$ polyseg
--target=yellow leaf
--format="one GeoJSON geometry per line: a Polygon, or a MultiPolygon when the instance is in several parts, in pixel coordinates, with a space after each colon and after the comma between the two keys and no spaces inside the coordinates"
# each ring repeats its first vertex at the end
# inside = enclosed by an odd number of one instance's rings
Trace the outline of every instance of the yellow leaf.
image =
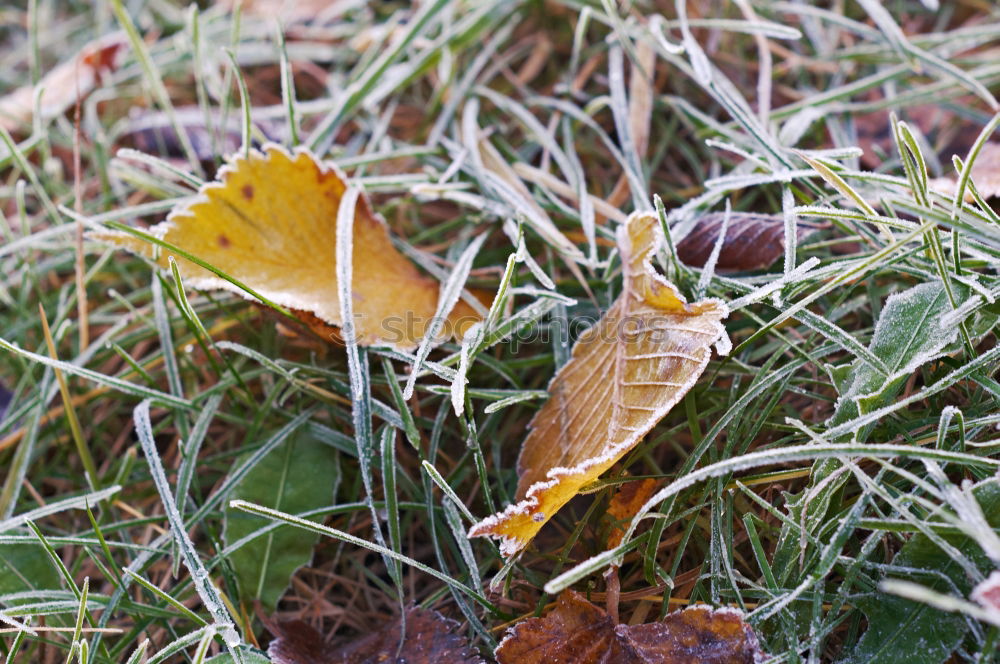
{"type": "MultiPolygon", "coordinates": [[[[272,143],[262,150],[235,157],[220,173],[220,180],[204,185],[193,202],[174,209],[165,221],[149,230],[154,236],[191,254],[258,292],[262,297],[292,310],[300,319],[323,336],[332,337],[341,323],[335,260],[337,211],[347,187],[345,176],[333,165],[319,161],[311,152],[300,148],[291,153],[272,143]]],[[[421,272],[393,246],[383,219],[373,213],[365,196],[359,197],[353,229],[353,309],[358,343],[362,345],[387,345],[403,350],[416,347],[433,320],[438,302],[439,283],[421,272]]],[[[185,284],[201,290],[224,289],[251,298],[243,289],[182,257],[174,255],[185,284]]],[[[446,317],[443,333],[458,337],[482,316],[461,300],[446,317]]],[[[96,236],[151,258],[155,246],[133,236],[117,232],[102,232],[96,236]]],[[[170,251],[159,250],[158,262],[166,267],[170,251]]]]}
{"type": "Polygon", "coordinates": [[[501,540],[501,552],[508,557],[523,549],[557,510],[633,448],[687,392],[703,372],[711,356],[712,343],[724,354],[730,345],[721,322],[728,314],[727,306],[716,298],[688,304],[675,286],[660,275],[649,261],[663,238],[656,215],[635,212],[618,231],[618,243],[623,265],[623,290],[606,314],[577,341],[570,360],[556,375],[549,387],[550,398],[533,419],[518,461],[519,482],[516,503],[473,526],[468,536],[491,536],[501,540]]]}

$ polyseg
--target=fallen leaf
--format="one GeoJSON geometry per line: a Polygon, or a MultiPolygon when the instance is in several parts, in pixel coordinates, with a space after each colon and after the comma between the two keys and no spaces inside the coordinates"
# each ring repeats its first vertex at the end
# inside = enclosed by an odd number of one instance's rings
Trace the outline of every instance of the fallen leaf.
{"type": "Polygon", "coordinates": [[[268,625],[268,629],[273,632],[275,637],[271,642],[268,648],[268,656],[274,664],[323,664],[333,661],[330,647],[325,642],[322,636],[313,627],[301,620],[279,622],[273,625],[268,625]]]}
{"type": "MultiPolygon", "coordinates": [[[[838,660],[838,664],[940,664],[947,661],[961,661],[959,656],[951,657],[967,638],[972,628],[966,615],[877,590],[852,597],[851,604],[865,615],[867,627],[861,637],[847,643],[838,660]]],[[[967,535],[951,534],[942,536],[947,548],[942,548],[942,541],[938,536],[933,539],[922,533],[915,533],[905,542],[892,559],[886,573],[894,570],[908,580],[920,579],[920,584],[937,593],[966,595],[973,592],[969,565],[983,573],[996,568],[976,539],[967,535]]],[[[974,496],[991,529],[1000,526],[1000,482],[984,481],[973,489],[974,496]]],[[[799,565],[797,555],[791,565],[799,565]]]]}
{"type": "MultiPolygon", "coordinates": [[[[749,271],[768,267],[784,254],[784,218],[780,215],[761,214],[749,212],[732,212],[716,265],[716,272],[749,271]]],[[[686,264],[699,267],[705,265],[717,241],[725,215],[719,211],[703,215],[693,230],[676,245],[678,258],[686,264]]],[[[818,225],[798,220],[797,225],[797,241],[802,240],[819,229],[818,225]]]]}
{"type": "MultiPolygon", "coordinates": [[[[340,467],[336,452],[300,429],[258,460],[233,488],[228,499],[243,500],[294,514],[302,513],[328,505],[339,481],[340,467]]],[[[279,528],[266,536],[253,539],[233,551],[227,558],[242,599],[259,601],[263,610],[272,612],[291,582],[296,570],[312,561],[319,534],[292,528],[279,528]]],[[[221,542],[228,547],[266,525],[267,521],[256,515],[227,506],[223,513],[225,518],[221,542]]],[[[240,457],[235,462],[241,465],[247,459],[240,457]]]]}
{"type": "Polygon", "coordinates": [[[669,614],[660,622],[632,625],[616,624],[606,612],[590,603],[579,593],[567,589],[560,595],[554,609],[542,618],[528,618],[511,628],[494,653],[499,664],[729,664],[752,664],[766,658],[754,632],[736,609],[712,609],[706,606],[694,606],[669,614]]]}
{"type": "MultiPolygon", "coordinates": [[[[176,159],[186,159],[180,131],[185,134],[197,158],[202,162],[213,163],[218,155],[237,152],[242,147],[243,119],[235,115],[225,116],[220,112],[205,113],[199,106],[175,107],[173,114],[145,109],[132,109],[121,137],[124,142],[145,153],[176,159]]],[[[279,123],[269,119],[253,120],[253,131],[276,141],[281,134],[279,123]]]]}
{"type": "Polygon", "coordinates": [[[1000,612],[1000,570],[994,570],[988,577],[974,588],[970,596],[983,607],[995,611],[1000,612]]]}
{"type": "Polygon", "coordinates": [[[0,98],[0,126],[11,132],[31,123],[35,108],[35,97],[38,89],[42,89],[39,105],[42,120],[49,119],[60,115],[76,103],[78,97],[84,97],[100,84],[103,77],[117,69],[121,62],[128,42],[123,33],[114,33],[91,42],[82,48],[77,55],[48,72],[36,86],[29,85],[19,88],[0,98]]]}
{"type": "MultiPolygon", "coordinates": [[[[322,162],[310,152],[300,148],[291,153],[275,143],[236,157],[219,172],[221,180],[205,184],[193,201],[175,208],[166,219],[148,232],[219,269],[275,303],[288,308],[321,336],[329,337],[342,325],[335,262],[337,213],[348,185],[345,176],[332,164],[322,162]]],[[[363,194],[357,202],[353,227],[353,315],[359,345],[384,345],[403,350],[415,348],[435,318],[440,283],[424,275],[392,245],[385,222],[373,212],[363,194]]],[[[179,256],[174,256],[186,285],[202,290],[223,289],[253,299],[244,289],[179,256]]],[[[443,336],[461,337],[465,330],[482,317],[470,306],[460,300],[443,323],[443,336]]],[[[155,246],[126,233],[107,230],[93,235],[150,258],[155,246]]],[[[158,251],[160,265],[167,266],[169,250],[158,251]]]]}
{"type": "Polygon", "coordinates": [[[688,304],[678,290],[652,267],[651,257],[663,239],[656,215],[636,212],[619,228],[617,237],[624,273],[623,291],[599,322],[579,336],[570,361],[556,374],[548,389],[550,398],[533,418],[518,461],[519,482],[516,503],[471,527],[469,536],[491,536],[501,540],[500,549],[508,557],[524,548],[548,519],[583,488],[625,455],[687,392],[703,372],[711,356],[711,345],[717,342],[721,353],[728,352],[728,338],[720,321],[729,314],[726,305],[716,298],[688,304]]]}
{"type": "Polygon", "coordinates": [[[482,664],[483,660],[470,650],[467,639],[455,633],[458,623],[442,616],[435,611],[419,608],[411,608],[406,612],[405,633],[401,633],[401,622],[397,618],[380,629],[349,643],[338,646],[327,645],[317,631],[300,620],[267,625],[277,636],[269,645],[268,654],[274,664],[482,664]]]}
{"type": "Polygon", "coordinates": [[[620,486],[611,499],[606,513],[614,520],[607,542],[607,550],[613,549],[620,544],[625,533],[628,523],[638,512],[655,491],[658,485],[657,479],[647,478],[640,481],[632,481],[626,482],[620,486]]]}
{"type": "MultiPolygon", "coordinates": [[[[983,198],[987,199],[1000,196],[1000,143],[994,142],[984,144],[972,167],[971,178],[977,189],[983,198]]],[[[956,175],[931,179],[928,183],[930,187],[950,197],[954,197],[958,185],[956,175]]],[[[970,190],[967,186],[964,197],[968,203],[974,200],[970,190]]],[[[958,155],[964,160],[967,154],[958,155]]]]}

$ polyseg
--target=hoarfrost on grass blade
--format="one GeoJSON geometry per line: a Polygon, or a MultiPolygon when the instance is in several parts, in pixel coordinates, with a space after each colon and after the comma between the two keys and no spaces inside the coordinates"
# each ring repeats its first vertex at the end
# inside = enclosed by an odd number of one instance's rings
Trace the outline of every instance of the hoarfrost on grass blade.
{"type": "Polygon", "coordinates": [[[90,505],[98,504],[121,491],[122,487],[118,484],[104,489],[79,496],[50,503],[13,517],[0,521],[0,533],[23,526],[29,521],[35,521],[46,516],[71,509],[85,509],[90,505]]]}
{"type": "MultiPolygon", "coordinates": [[[[640,522],[659,504],[687,488],[707,479],[766,465],[795,461],[839,457],[870,457],[881,458],[904,457],[927,458],[979,466],[995,470],[1000,469],[1000,461],[968,454],[903,445],[843,444],[810,444],[753,452],[706,466],[681,477],[660,490],[643,505],[631,522],[623,541],[628,542],[640,522]]],[[[590,563],[585,561],[577,567],[590,563]]]]}
{"type": "Polygon", "coordinates": [[[485,232],[474,239],[463,252],[456,263],[451,274],[448,279],[442,286],[433,320],[427,329],[417,351],[415,363],[412,368],[409,378],[403,391],[403,398],[408,401],[413,395],[417,374],[421,365],[431,350],[431,345],[436,339],[444,322],[445,317],[449,315],[458,302],[472,267],[473,261],[487,236],[485,232]]]}
{"type": "Polygon", "coordinates": [[[210,576],[186,531],[183,519],[178,511],[154,441],[149,411],[151,401],[145,400],[134,409],[134,418],[136,433],[145,454],[173,536],[200,598],[213,618],[225,643],[234,657],[238,659],[235,649],[241,641],[238,633],[216,589],[212,584],[210,576]]]}

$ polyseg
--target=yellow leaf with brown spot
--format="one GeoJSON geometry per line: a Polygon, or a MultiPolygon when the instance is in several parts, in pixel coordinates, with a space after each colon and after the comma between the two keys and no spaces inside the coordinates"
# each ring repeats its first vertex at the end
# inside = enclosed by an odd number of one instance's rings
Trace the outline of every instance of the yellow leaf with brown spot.
{"type": "MultiPolygon", "coordinates": [[[[219,180],[204,185],[193,202],[174,209],[165,221],[149,229],[153,235],[209,264],[278,305],[291,309],[302,321],[327,338],[342,324],[336,272],[336,229],[338,209],[348,186],[346,178],[334,165],[323,162],[306,149],[289,152],[275,144],[235,157],[219,173],[219,180]]],[[[358,197],[353,228],[352,308],[359,345],[387,345],[403,350],[415,348],[431,326],[438,304],[440,283],[422,273],[393,246],[384,221],[373,212],[365,196],[358,197]]],[[[201,290],[227,289],[252,299],[244,289],[185,258],[174,255],[185,284],[201,290]]],[[[442,334],[457,337],[482,317],[466,303],[460,300],[444,321],[442,334]]],[[[104,232],[95,235],[150,258],[154,255],[154,245],[126,233],[104,232]]],[[[167,266],[169,250],[155,250],[160,265],[167,266]]]]}
{"type": "Polygon", "coordinates": [[[548,389],[550,398],[532,420],[518,460],[519,483],[516,503],[471,527],[469,536],[491,536],[501,540],[500,549],[508,557],[523,549],[554,513],[634,447],[690,389],[707,366],[713,343],[725,354],[730,346],[721,322],[729,313],[725,303],[715,298],[690,304],[651,264],[651,257],[663,240],[657,217],[649,213],[635,213],[619,228],[617,239],[623,266],[623,291],[603,317],[579,337],[569,361],[555,376],[548,389]]]}

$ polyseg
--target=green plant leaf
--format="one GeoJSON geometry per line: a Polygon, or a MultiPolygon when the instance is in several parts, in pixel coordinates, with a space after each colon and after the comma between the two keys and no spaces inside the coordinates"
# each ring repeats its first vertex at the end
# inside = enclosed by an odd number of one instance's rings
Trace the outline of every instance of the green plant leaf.
{"type": "MultiPolygon", "coordinates": [[[[231,497],[295,514],[330,504],[339,469],[335,450],[307,435],[300,433],[292,436],[264,457],[233,490],[231,497]]],[[[229,561],[234,569],[242,600],[259,600],[266,611],[273,611],[296,569],[310,562],[318,536],[286,526],[282,526],[247,543],[229,556],[229,561]]],[[[269,520],[239,510],[227,509],[223,540],[227,547],[253,532],[270,524],[269,520]]]]}
{"type": "MultiPolygon", "coordinates": [[[[958,325],[944,326],[940,324],[941,318],[952,310],[943,282],[935,281],[922,284],[890,296],[887,300],[877,323],[869,349],[889,370],[888,374],[860,360],[855,362],[833,415],[826,424],[832,427],[893,402],[909,377],[917,368],[938,356],[957,335],[958,325]]],[[[871,429],[863,429],[855,433],[859,442],[863,442],[871,429]]]]}
{"type": "MultiPolygon", "coordinates": [[[[911,664],[939,664],[947,660],[965,637],[969,627],[966,619],[960,614],[944,612],[927,605],[877,591],[854,602],[868,617],[868,628],[850,654],[841,660],[842,664],[896,664],[900,662],[911,664]]],[[[965,596],[971,591],[971,584],[961,566],[923,534],[916,534],[902,547],[893,560],[893,566],[926,571],[927,575],[918,575],[911,572],[904,576],[941,593],[952,594],[956,588],[965,596]]],[[[974,494],[992,527],[1000,527],[1000,482],[988,482],[975,490],[974,494]]],[[[969,537],[952,535],[944,538],[986,573],[993,567],[975,540],[969,537]]]]}
{"type": "Polygon", "coordinates": [[[56,589],[60,588],[60,576],[41,544],[0,543],[0,596],[24,591],[56,589]]]}
{"type": "MultiPolygon", "coordinates": [[[[875,367],[859,358],[848,368],[843,365],[828,368],[840,395],[834,413],[826,423],[827,427],[833,427],[893,402],[908,379],[920,366],[940,356],[959,333],[957,325],[943,326],[940,320],[952,310],[943,282],[933,280],[892,295],[886,299],[868,347],[872,355],[882,362],[883,368],[875,367]]],[[[785,496],[791,521],[813,534],[824,523],[833,498],[850,476],[845,474],[831,481],[826,481],[817,492],[785,496]]],[[[785,524],[774,559],[775,574],[781,581],[786,581],[794,566],[804,542],[800,532],[785,524]]],[[[813,464],[812,487],[819,487],[840,464],[835,460],[825,460],[813,464]]],[[[874,426],[866,426],[854,432],[853,437],[859,443],[865,441],[874,426]]],[[[830,442],[847,442],[846,438],[830,442]]]]}

